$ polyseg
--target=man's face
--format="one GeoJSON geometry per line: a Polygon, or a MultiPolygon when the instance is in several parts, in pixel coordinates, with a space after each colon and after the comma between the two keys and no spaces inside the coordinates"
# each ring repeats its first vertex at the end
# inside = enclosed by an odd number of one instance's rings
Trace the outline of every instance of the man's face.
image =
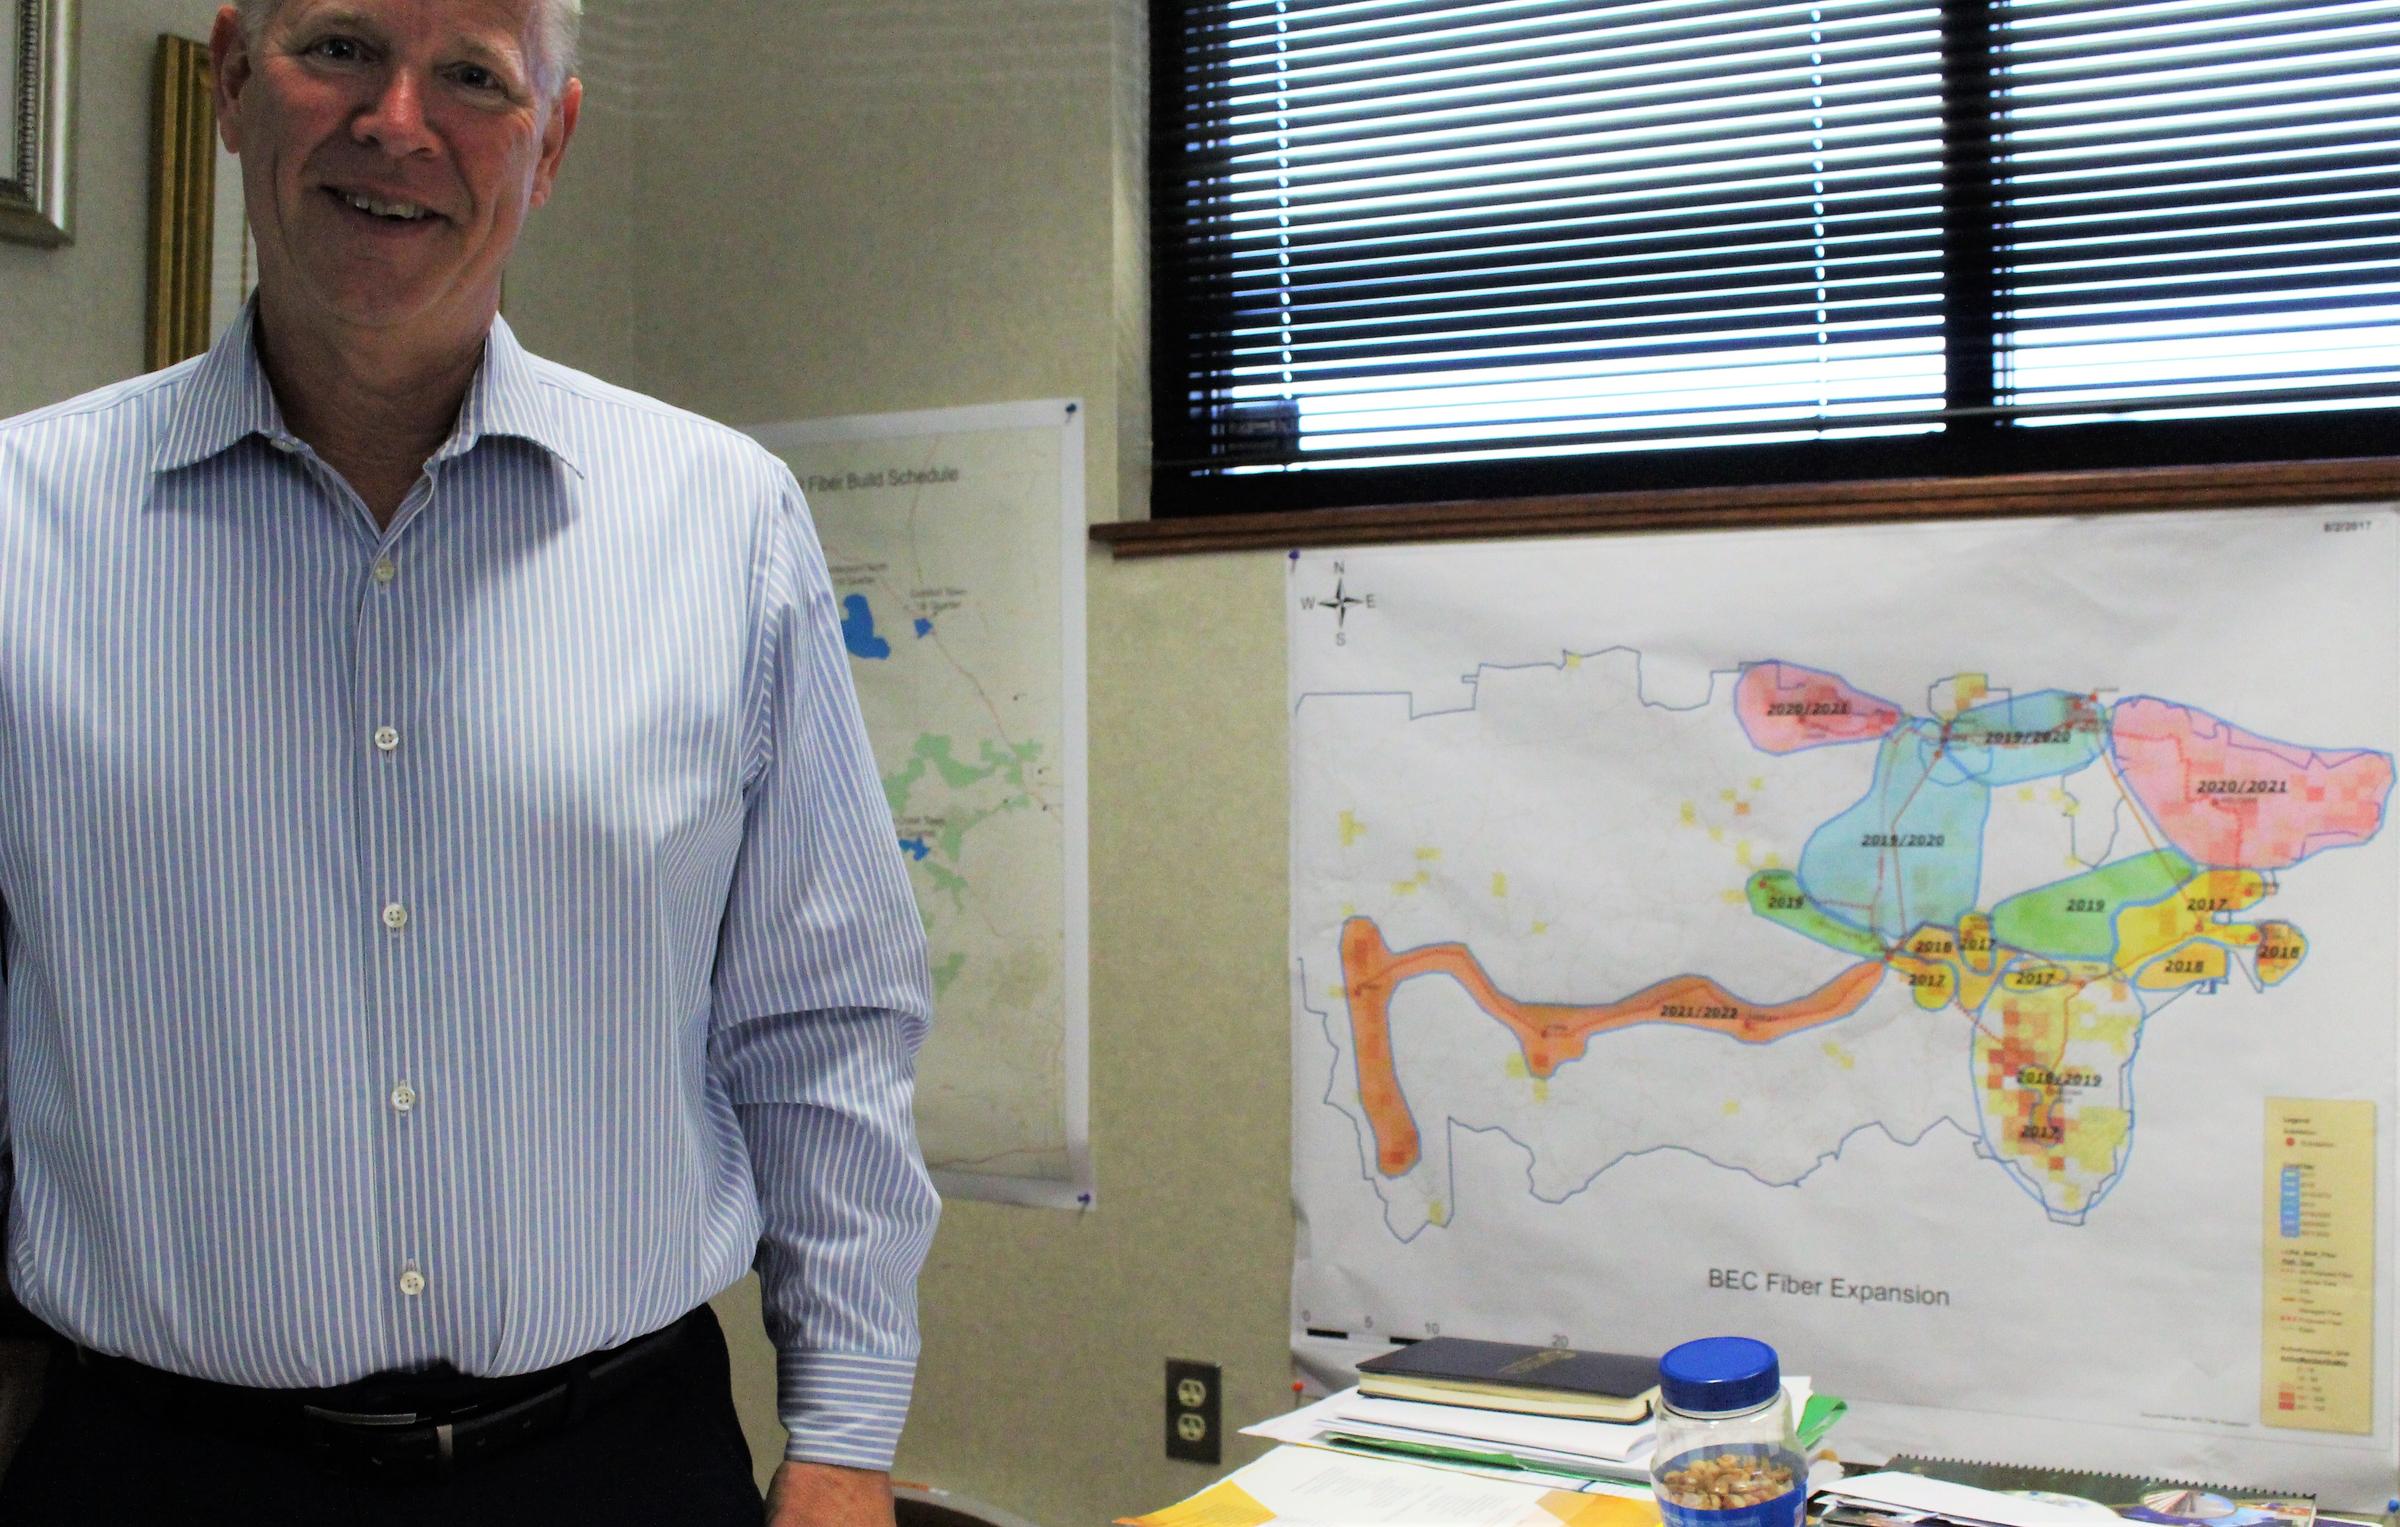
{"type": "Polygon", "coordinates": [[[529,210],[547,199],[579,108],[580,82],[570,80],[545,94],[539,0],[282,0],[253,43],[243,40],[230,6],[220,12],[213,36],[220,128],[228,148],[239,155],[262,280],[283,311],[329,335],[349,328],[413,330],[432,336],[479,334],[497,305],[501,273],[529,210]]]}

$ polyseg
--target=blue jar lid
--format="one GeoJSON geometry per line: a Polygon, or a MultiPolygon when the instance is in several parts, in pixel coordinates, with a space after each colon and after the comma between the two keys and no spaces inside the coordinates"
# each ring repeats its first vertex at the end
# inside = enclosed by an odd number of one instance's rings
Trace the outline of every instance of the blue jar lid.
{"type": "Polygon", "coordinates": [[[1667,1406],[1686,1413],[1719,1414],[1748,1410],[1771,1401],[1780,1388],[1779,1362],[1775,1349],[1763,1342],[1745,1337],[1712,1337],[1685,1342],[1668,1351],[1660,1360],[1661,1397],[1667,1406]]]}

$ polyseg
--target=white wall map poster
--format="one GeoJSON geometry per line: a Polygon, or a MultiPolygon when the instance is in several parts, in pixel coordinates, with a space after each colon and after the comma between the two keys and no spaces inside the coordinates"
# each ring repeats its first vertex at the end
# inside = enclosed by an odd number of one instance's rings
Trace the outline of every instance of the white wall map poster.
{"type": "Polygon", "coordinates": [[[1083,430],[1080,404],[1061,400],[795,422],[751,429],[799,478],[826,555],[864,718],[931,947],[937,1017],[919,1060],[915,1113],[926,1158],[944,1195],[1031,1204],[1089,1206],[1093,1190],[1087,1131],[1088,885],[1086,863],[1083,430]]]}
{"type": "Polygon", "coordinates": [[[1289,562],[1296,1355],[1327,1383],[1393,1338],[1447,1333],[1635,1351],[1720,1332],[1760,1336],[1853,1410],[1832,1441],[1851,1455],[1902,1451],[2219,1481],[2377,1509],[2396,1491],[2393,1120],[2400,1089],[2400,865],[2387,824],[2400,722],[2400,516],[2380,506],[1712,533],[1293,554],[1289,562]]]}

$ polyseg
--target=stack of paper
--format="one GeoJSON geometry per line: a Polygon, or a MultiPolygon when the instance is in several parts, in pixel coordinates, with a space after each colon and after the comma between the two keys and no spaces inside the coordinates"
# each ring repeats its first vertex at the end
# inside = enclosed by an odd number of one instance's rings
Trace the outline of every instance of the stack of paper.
{"type": "Polygon", "coordinates": [[[1178,1504],[1140,1517],[1119,1519],[1120,1527],[1411,1527],[1659,1527],[1660,1517],[1653,1501],[1572,1493],[1526,1481],[1467,1478],[1457,1471],[1330,1452],[1321,1448],[1280,1447],[1178,1504]]]}
{"type": "Polygon", "coordinates": [[[1323,1448],[1410,1459],[1586,1493],[1648,1495],[1647,1464],[1656,1426],[1649,1420],[1626,1424],[1561,1419],[1415,1401],[1376,1399],[1348,1388],[1303,1409],[1244,1428],[1248,1434],[1323,1448]]]}
{"type": "MultiPolygon", "coordinates": [[[[1648,1468],[1656,1434],[1655,1419],[1624,1423],[1576,1420],[1409,1400],[1374,1399],[1348,1388],[1305,1408],[1245,1428],[1245,1433],[1279,1441],[1436,1464],[1499,1477],[1536,1481],[1555,1489],[1646,1497],[1649,1493],[1648,1468]]],[[[1783,1381],[1796,1415],[1809,1413],[1811,1396],[1807,1378],[1794,1376],[1783,1381]]],[[[1826,1426],[1839,1412],[1839,1401],[1815,1408],[1826,1426]]]]}
{"type": "MultiPolygon", "coordinates": [[[[1299,1410],[1244,1428],[1244,1433],[1288,1443],[1172,1508],[1119,1522],[1126,1527],[1540,1527],[1657,1527],[1661,1519],[1646,1478],[1657,1429],[1654,1422],[1612,1423],[1529,1415],[1420,1401],[1378,1399],[1349,1388],[1299,1410]]],[[[1813,1407],[1807,1378],[1785,1378],[1796,1414],[1810,1416],[1809,1442],[1840,1416],[1841,1402],[1818,1396],[1813,1407]]],[[[2009,1527],[2066,1527],[2046,1520],[2009,1527]]],[[[1837,1465],[1818,1465],[1826,1476],[1838,1473],[1837,1465]]]]}
{"type": "Polygon", "coordinates": [[[1996,1491],[1910,1473],[1888,1471],[1854,1476],[1825,1484],[1817,1492],[1816,1502],[1826,1521],[1862,1527],[1911,1527],[1915,1524],[1956,1524],[1960,1527],[2091,1527],[2095,1521],[2116,1520],[2116,1513],[2094,1501],[2042,1493],[1996,1491]]]}

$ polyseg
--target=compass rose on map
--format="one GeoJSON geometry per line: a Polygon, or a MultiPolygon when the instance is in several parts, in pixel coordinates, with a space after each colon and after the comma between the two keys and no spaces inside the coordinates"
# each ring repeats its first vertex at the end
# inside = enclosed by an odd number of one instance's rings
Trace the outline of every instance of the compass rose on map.
{"type": "Polygon", "coordinates": [[[1331,609],[1336,617],[1335,645],[1340,646],[1347,644],[1346,620],[1352,608],[1371,609],[1376,608],[1376,596],[1372,594],[1352,594],[1346,588],[1346,570],[1343,563],[1337,561],[1332,565],[1338,579],[1330,596],[1302,595],[1300,601],[1301,610],[1331,609]]]}

